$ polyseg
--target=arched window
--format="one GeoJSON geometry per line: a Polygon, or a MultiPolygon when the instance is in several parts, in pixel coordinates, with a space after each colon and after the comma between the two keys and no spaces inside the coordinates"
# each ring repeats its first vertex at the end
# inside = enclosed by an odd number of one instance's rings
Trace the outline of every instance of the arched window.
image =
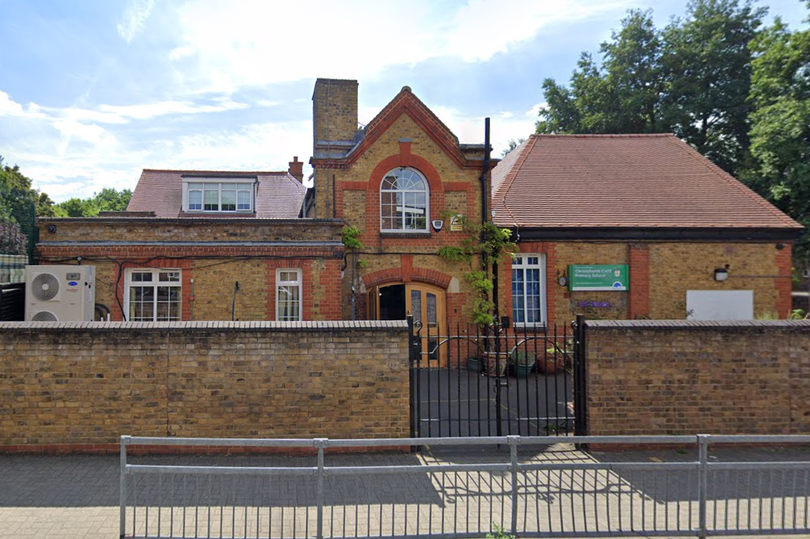
{"type": "Polygon", "coordinates": [[[424,177],[414,169],[406,168],[397,168],[386,174],[381,184],[380,195],[381,231],[427,231],[429,210],[428,204],[429,198],[428,184],[424,177]]]}

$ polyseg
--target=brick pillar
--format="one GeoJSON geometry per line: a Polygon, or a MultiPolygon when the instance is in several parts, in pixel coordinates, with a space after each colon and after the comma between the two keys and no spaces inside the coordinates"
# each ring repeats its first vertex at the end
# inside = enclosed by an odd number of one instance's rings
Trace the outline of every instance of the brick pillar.
{"type": "Polygon", "coordinates": [[[631,319],[641,318],[650,316],[650,258],[649,249],[646,244],[629,244],[629,273],[630,287],[629,296],[628,317],[631,319]]]}
{"type": "Polygon", "coordinates": [[[775,287],[777,291],[776,310],[780,319],[787,319],[792,309],[792,243],[781,243],[785,247],[776,250],[776,255],[777,275],[780,275],[776,280],[775,287]]]}

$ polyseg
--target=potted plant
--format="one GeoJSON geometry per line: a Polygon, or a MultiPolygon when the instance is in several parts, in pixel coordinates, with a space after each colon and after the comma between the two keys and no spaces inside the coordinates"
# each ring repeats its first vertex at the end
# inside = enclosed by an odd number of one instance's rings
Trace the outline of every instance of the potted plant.
{"type": "Polygon", "coordinates": [[[483,363],[480,356],[477,354],[475,355],[470,355],[467,360],[467,370],[471,372],[480,373],[483,369],[483,363]]]}
{"type": "Polygon", "coordinates": [[[565,366],[565,355],[561,348],[553,346],[546,349],[545,355],[538,357],[537,362],[538,371],[547,375],[553,375],[560,371],[564,370],[565,366]]]}
{"type": "Polygon", "coordinates": [[[527,378],[534,368],[537,359],[533,353],[522,350],[514,350],[510,355],[510,365],[517,378],[527,378]]]}
{"type": "Polygon", "coordinates": [[[506,351],[497,352],[493,351],[484,352],[486,371],[489,377],[503,377],[506,375],[507,367],[509,363],[509,353],[506,351]]]}

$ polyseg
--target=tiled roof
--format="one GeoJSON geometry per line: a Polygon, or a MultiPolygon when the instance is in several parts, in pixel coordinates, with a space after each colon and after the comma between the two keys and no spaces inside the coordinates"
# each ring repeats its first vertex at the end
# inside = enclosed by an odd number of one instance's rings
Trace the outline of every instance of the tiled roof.
{"type": "Polygon", "coordinates": [[[496,224],[507,227],[552,228],[563,227],[702,228],[736,228],[801,229],[800,225],[673,135],[534,135],[509,154],[493,171],[493,207],[496,224]]]}
{"type": "Polygon", "coordinates": [[[301,208],[306,190],[302,184],[287,172],[170,170],[160,170],[144,169],[126,211],[151,211],[158,217],[245,217],[245,214],[227,213],[183,214],[182,209],[182,178],[189,175],[209,178],[220,177],[225,181],[230,179],[247,178],[258,180],[256,195],[256,212],[250,217],[284,219],[297,217],[301,208]]]}

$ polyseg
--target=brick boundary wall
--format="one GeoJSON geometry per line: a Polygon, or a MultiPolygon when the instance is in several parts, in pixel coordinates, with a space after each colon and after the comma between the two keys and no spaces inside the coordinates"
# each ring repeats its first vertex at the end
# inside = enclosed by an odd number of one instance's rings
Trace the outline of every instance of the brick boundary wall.
{"type": "Polygon", "coordinates": [[[147,436],[282,438],[393,438],[409,436],[409,380],[407,323],[403,322],[168,322],[164,323],[90,322],[22,322],[0,323],[0,452],[117,452],[120,435],[147,436]]]}
{"type": "Polygon", "coordinates": [[[668,435],[705,433],[720,434],[810,434],[810,320],[796,321],[590,321],[586,323],[587,347],[588,427],[590,435],[668,435]]]}

